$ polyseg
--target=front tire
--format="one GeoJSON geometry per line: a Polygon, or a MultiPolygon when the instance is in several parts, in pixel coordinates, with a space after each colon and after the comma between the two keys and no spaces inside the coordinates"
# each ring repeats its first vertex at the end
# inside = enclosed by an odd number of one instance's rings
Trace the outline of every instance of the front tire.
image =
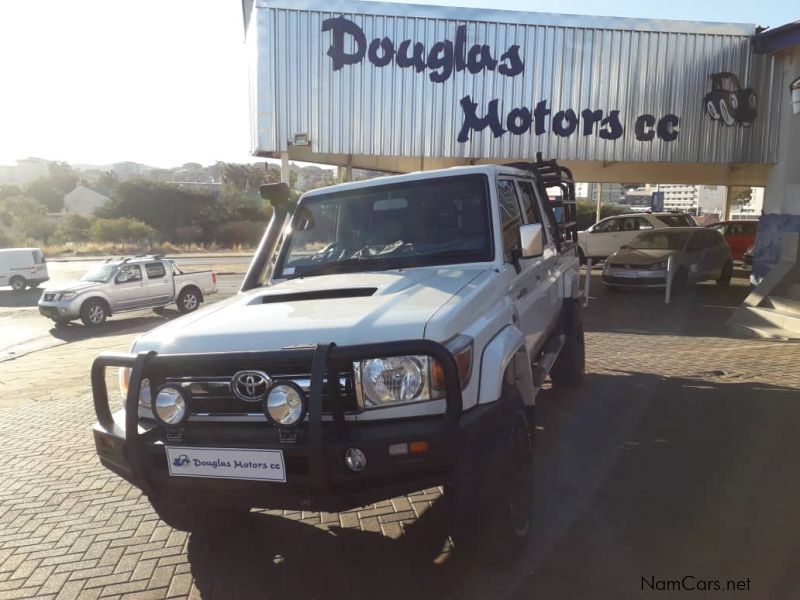
{"type": "Polygon", "coordinates": [[[728,260],[723,267],[720,277],[717,280],[717,284],[721,287],[728,287],[731,281],[733,272],[733,261],[728,260]]]}
{"type": "Polygon", "coordinates": [[[189,505],[157,500],[151,498],[150,503],[160,520],[174,529],[191,533],[211,533],[232,527],[238,522],[242,522],[249,514],[250,509],[245,507],[217,507],[189,505]]]}
{"type": "Polygon", "coordinates": [[[9,284],[13,290],[17,292],[21,292],[25,290],[26,286],[26,280],[22,277],[17,275],[12,277],[9,284]]]}
{"type": "Polygon", "coordinates": [[[450,512],[451,532],[457,548],[461,547],[469,551],[490,551],[492,560],[502,561],[514,558],[524,549],[533,527],[534,480],[533,475],[533,444],[532,429],[527,419],[521,397],[517,390],[505,385],[501,402],[514,402],[516,407],[509,425],[503,434],[500,461],[495,461],[496,467],[461,473],[456,480],[446,485],[444,498],[450,512]]]}
{"type": "Polygon", "coordinates": [[[179,311],[184,314],[197,310],[201,301],[200,293],[196,288],[190,287],[181,291],[177,300],[177,306],[179,311]]]}
{"type": "Polygon", "coordinates": [[[567,300],[564,305],[563,322],[563,332],[566,338],[563,346],[550,372],[550,377],[555,387],[581,385],[585,372],[585,339],[580,305],[578,301],[572,300],[567,300]]]}
{"type": "Polygon", "coordinates": [[[108,310],[106,304],[102,301],[98,299],[88,299],[83,305],[80,311],[81,321],[88,327],[96,327],[102,325],[106,320],[108,316],[108,310]]]}

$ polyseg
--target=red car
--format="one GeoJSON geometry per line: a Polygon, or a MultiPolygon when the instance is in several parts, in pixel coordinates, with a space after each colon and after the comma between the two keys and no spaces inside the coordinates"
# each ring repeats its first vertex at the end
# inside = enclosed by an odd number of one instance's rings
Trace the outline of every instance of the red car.
{"type": "Polygon", "coordinates": [[[733,221],[724,221],[708,227],[718,230],[723,235],[731,248],[732,259],[741,261],[748,248],[755,244],[756,233],[758,222],[757,220],[735,220],[733,221]]]}

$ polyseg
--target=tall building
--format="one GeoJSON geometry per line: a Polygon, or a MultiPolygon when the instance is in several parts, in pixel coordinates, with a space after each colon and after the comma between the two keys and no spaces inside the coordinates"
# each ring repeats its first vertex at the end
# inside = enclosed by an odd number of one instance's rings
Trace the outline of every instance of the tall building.
{"type": "Polygon", "coordinates": [[[762,214],[764,198],[764,188],[760,187],[752,187],[750,199],[745,202],[737,202],[732,204],[730,216],[731,220],[754,219],[758,219],[762,214]]]}
{"type": "Polygon", "coordinates": [[[664,210],[669,211],[694,212],[698,205],[698,186],[683,184],[660,184],[657,186],[659,191],[664,193],[664,210]]]}
{"type": "Polygon", "coordinates": [[[599,201],[603,204],[618,204],[623,196],[623,191],[621,183],[589,183],[589,199],[596,203],[599,201]]]}

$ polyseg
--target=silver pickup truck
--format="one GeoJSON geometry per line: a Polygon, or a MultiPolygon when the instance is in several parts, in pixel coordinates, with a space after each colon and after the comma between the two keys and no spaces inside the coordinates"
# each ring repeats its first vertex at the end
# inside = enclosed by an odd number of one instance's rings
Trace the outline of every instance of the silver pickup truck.
{"type": "Polygon", "coordinates": [[[146,308],[160,309],[174,302],[180,312],[187,313],[196,310],[208,294],[216,293],[217,287],[216,275],[211,271],[183,273],[172,260],[150,255],[106,261],[92,269],[78,281],[46,289],[38,303],[40,313],[60,324],[80,318],[86,326],[100,326],[111,314],[146,308]]]}

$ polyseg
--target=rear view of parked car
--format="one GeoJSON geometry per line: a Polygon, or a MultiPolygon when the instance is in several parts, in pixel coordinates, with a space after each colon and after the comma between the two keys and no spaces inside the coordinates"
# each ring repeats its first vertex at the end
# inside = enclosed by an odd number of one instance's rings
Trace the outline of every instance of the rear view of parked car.
{"type": "Polygon", "coordinates": [[[0,287],[9,286],[16,291],[23,291],[27,287],[34,288],[44,282],[48,281],[49,277],[45,258],[41,250],[37,248],[19,248],[15,249],[0,249],[0,287]]]}
{"type": "Polygon", "coordinates": [[[673,289],[679,292],[692,283],[714,279],[721,287],[729,285],[733,271],[733,265],[730,248],[721,233],[712,229],[684,227],[655,230],[641,234],[629,244],[610,256],[605,264],[602,277],[603,283],[610,287],[662,287],[666,285],[670,267],[674,270],[673,289]]]}
{"type": "Polygon", "coordinates": [[[726,221],[710,226],[723,234],[731,248],[732,258],[735,260],[744,260],[747,250],[755,244],[756,231],[758,224],[758,220],[742,220],[738,221],[726,221]]]}
{"type": "Polygon", "coordinates": [[[579,250],[582,262],[589,258],[597,260],[606,258],[623,246],[629,243],[643,231],[669,227],[688,227],[697,225],[690,215],[682,213],[637,213],[609,217],[600,221],[578,234],[579,240],[579,250]]]}

